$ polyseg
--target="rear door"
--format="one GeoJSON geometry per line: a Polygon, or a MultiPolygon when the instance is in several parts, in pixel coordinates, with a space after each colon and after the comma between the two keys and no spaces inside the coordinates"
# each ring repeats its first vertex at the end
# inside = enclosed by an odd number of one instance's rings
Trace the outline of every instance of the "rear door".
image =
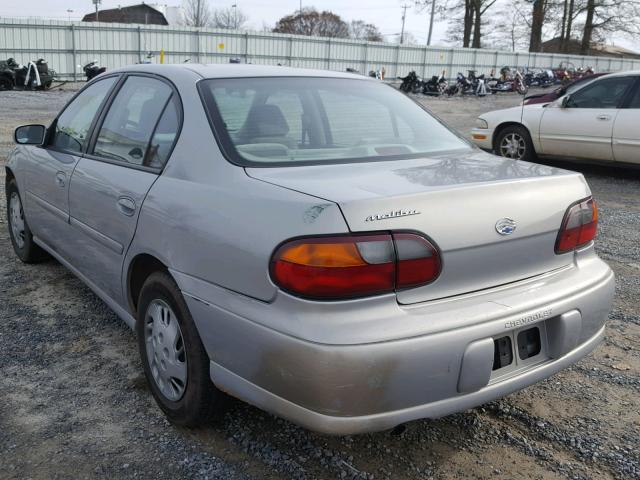
{"type": "Polygon", "coordinates": [[[630,101],[621,108],[616,118],[613,133],[613,152],[615,161],[619,162],[634,163],[640,163],[640,78],[636,77],[635,91],[630,95],[630,101]]]}
{"type": "Polygon", "coordinates": [[[78,94],[51,125],[47,141],[43,147],[33,147],[28,149],[28,157],[25,162],[26,194],[24,199],[30,226],[35,235],[64,257],[68,257],[69,236],[71,232],[69,225],[69,207],[68,203],[69,183],[72,173],[88,144],[88,136],[97,113],[117,81],[117,77],[109,77],[93,83],[78,94]]]}
{"type": "Polygon", "coordinates": [[[77,232],[75,265],[100,289],[111,298],[124,304],[121,280],[123,259],[135,232],[139,212],[146,195],[155,181],[169,156],[177,135],[181,109],[177,94],[169,83],[159,78],[143,75],[129,75],[124,81],[109,107],[103,113],[94,131],[91,144],[86,156],[80,160],[73,174],[69,194],[70,222],[77,232]]]}
{"type": "Polygon", "coordinates": [[[570,96],[569,103],[566,108],[560,107],[559,101],[545,108],[540,125],[540,143],[544,154],[549,155],[601,160],[613,160],[613,150],[612,145],[613,127],[619,112],[619,107],[634,82],[634,77],[625,76],[621,77],[604,78],[587,85],[570,96]]]}

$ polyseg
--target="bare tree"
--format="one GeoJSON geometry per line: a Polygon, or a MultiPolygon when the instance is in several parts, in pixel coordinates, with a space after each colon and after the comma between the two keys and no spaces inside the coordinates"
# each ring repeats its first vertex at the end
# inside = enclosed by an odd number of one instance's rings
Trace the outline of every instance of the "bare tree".
{"type": "Polygon", "coordinates": [[[183,4],[184,12],[184,21],[185,25],[201,28],[207,26],[210,22],[212,18],[208,0],[184,0],[183,4]]]}
{"type": "Polygon", "coordinates": [[[508,46],[511,51],[519,51],[527,48],[530,34],[529,12],[526,3],[521,0],[511,0],[502,6],[501,10],[497,12],[496,19],[491,25],[491,31],[487,37],[492,45],[498,49],[504,49],[508,46]]]}
{"type": "Polygon", "coordinates": [[[349,38],[349,25],[338,15],[329,11],[324,11],[320,12],[310,6],[294,13],[281,18],[276,24],[272,32],[281,33],[286,33],[311,36],[315,36],[337,38],[349,38]]]}
{"type": "Polygon", "coordinates": [[[548,3],[548,0],[533,0],[532,14],[531,29],[529,47],[529,52],[538,52],[542,51],[542,37],[543,29],[546,19],[548,3]]]}
{"type": "Polygon", "coordinates": [[[640,38],[640,26],[638,19],[640,16],[640,3],[636,0],[588,0],[584,11],[585,19],[581,44],[581,54],[588,54],[594,39],[602,39],[614,33],[636,39],[640,38]]]}
{"type": "Polygon", "coordinates": [[[232,29],[239,30],[248,22],[248,16],[241,10],[237,7],[232,7],[228,8],[221,8],[213,10],[212,19],[210,23],[213,28],[232,29]]]}
{"type": "Polygon", "coordinates": [[[382,35],[378,28],[374,24],[367,23],[361,20],[353,20],[349,25],[350,37],[356,39],[360,40],[375,41],[382,41],[383,39],[382,35]]]}
{"type": "Polygon", "coordinates": [[[462,43],[463,48],[481,48],[483,35],[482,31],[482,27],[488,24],[485,13],[496,4],[497,0],[451,0],[444,8],[440,9],[440,15],[449,21],[449,28],[447,32],[452,40],[456,43],[462,43]]]}

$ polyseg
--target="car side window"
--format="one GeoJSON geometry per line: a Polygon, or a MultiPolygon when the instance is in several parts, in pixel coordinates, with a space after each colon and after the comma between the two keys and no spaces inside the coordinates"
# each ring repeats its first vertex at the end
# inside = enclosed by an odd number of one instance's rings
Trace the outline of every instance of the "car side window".
{"type": "Polygon", "coordinates": [[[55,123],[49,146],[59,149],[72,152],[81,153],[88,139],[89,130],[99,108],[110,90],[118,78],[112,77],[95,82],[84,90],[69,104],[58,118],[55,123]]]}
{"type": "Polygon", "coordinates": [[[144,165],[154,168],[163,168],[168,159],[176,139],[180,124],[180,110],[178,102],[174,94],[172,95],[158,123],[145,156],[144,165]]]}
{"type": "Polygon", "coordinates": [[[628,107],[628,108],[635,109],[640,109],[640,84],[637,84],[635,88],[635,92],[628,107]]]}
{"type": "Polygon", "coordinates": [[[94,155],[135,165],[143,165],[150,143],[153,132],[172,94],[172,90],[170,86],[159,80],[147,77],[137,76],[132,76],[127,78],[111,105],[100,128],[93,151],[94,155]]]}
{"type": "Polygon", "coordinates": [[[579,90],[571,95],[567,106],[571,108],[613,109],[618,107],[629,88],[635,81],[634,77],[627,76],[625,77],[617,77],[599,80],[579,90]]]}

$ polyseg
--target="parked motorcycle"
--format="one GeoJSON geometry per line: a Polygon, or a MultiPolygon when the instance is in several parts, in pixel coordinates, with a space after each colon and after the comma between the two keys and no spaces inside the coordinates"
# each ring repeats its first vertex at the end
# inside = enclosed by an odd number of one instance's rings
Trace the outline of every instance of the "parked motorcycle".
{"type": "Polygon", "coordinates": [[[527,94],[528,88],[525,82],[522,72],[518,68],[512,69],[509,67],[503,67],[500,72],[501,74],[499,78],[492,78],[488,83],[488,87],[493,93],[504,92],[516,92],[522,95],[527,94]]]}
{"type": "Polygon", "coordinates": [[[557,80],[553,71],[548,69],[528,69],[524,75],[524,81],[527,87],[537,87],[546,88],[555,84],[557,80]]]}
{"type": "Polygon", "coordinates": [[[87,81],[91,80],[95,77],[105,72],[106,72],[106,67],[102,67],[98,64],[97,59],[87,64],[82,67],[86,77],[87,81]]]}
{"type": "Polygon", "coordinates": [[[406,93],[418,93],[422,90],[423,82],[421,78],[417,75],[415,71],[411,71],[404,77],[399,77],[402,81],[400,86],[400,90],[406,93]]]}
{"type": "Polygon", "coordinates": [[[35,61],[31,61],[24,65],[20,64],[12,58],[10,58],[0,63],[0,90],[10,90],[16,87],[27,89],[34,89],[45,90],[50,88],[56,75],[55,71],[49,68],[47,62],[42,58],[35,61]]]}
{"type": "Polygon", "coordinates": [[[428,81],[423,82],[422,93],[426,95],[435,96],[439,96],[443,94],[447,91],[448,87],[448,83],[445,77],[446,71],[443,70],[440,76],[435,75],[428,81]]]}

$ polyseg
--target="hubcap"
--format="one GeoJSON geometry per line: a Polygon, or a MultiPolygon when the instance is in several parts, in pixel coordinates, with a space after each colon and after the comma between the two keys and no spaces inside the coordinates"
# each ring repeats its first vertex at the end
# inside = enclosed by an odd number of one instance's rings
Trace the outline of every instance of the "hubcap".
{"type": "Polygon", "coordinates": [[[152,375],[157,386],[163,395],[170,401],[178,401],[184,394],[187,382],[187,365],[185,348],[183,338],[179,324],[173,311],[164,301],[157,299],[150,303],[145,316],[145,339],[147,358],[152,375]]]}
{"type": "Polygon", "coordinates": [[[20,249],[24,248],[25,240],[25,228],[24,215],[19,195],[15,191],[11,193],[9,209],[10,211],[10,224],[13,238],[20,249]]]}
{"type": "Polygon", "coordinates": [[[510,133],[504,137],[500,145],[500,152],[501,156],[514,159],[523,159],[526,152],[526,144],[524,138],[520,135],[516,133],[510,133]]]}

